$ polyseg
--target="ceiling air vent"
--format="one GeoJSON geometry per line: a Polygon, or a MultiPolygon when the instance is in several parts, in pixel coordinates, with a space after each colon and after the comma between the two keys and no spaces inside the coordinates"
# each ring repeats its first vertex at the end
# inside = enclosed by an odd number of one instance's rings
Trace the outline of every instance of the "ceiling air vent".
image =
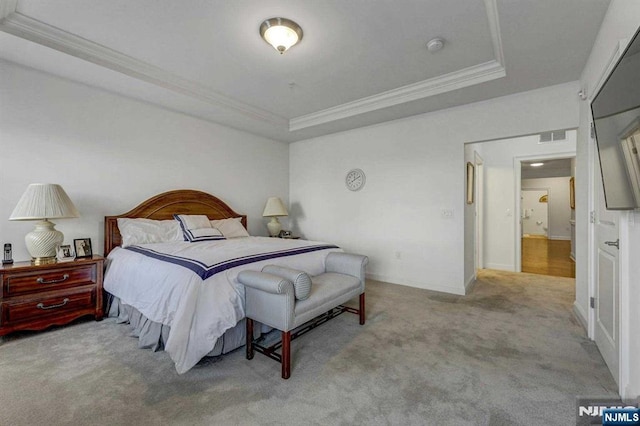
{"type": "Polygon", "coordinates": [[[540,136],[539,140],[539,144],[549,143],[559,141],[566,140],[566,131],[564,130],[558,130],[560,131],[547,132],[541,133],[540,136]]]}

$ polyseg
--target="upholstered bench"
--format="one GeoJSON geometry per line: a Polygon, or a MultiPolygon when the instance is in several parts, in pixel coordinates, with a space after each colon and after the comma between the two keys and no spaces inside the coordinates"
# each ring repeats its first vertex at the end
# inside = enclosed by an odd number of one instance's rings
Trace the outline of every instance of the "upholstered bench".
{"type": "Polygon", "coordinates": [[[291,341],[319,325],[344,312],[359,314],[359,321],[361,325],[365,323],[365,269],[369,259],[365,256],[338,252],[328,254],[325,264],[325,273],[311,277],[304,272],[278,266],[270,265],[264,267],[261,272],[253,271],[242,271],[237,278],[245,287],[246,340],[246,358],[252,360],[255,350],[282,363],[282,378],[286,379],[290,378],[290,345],[291,341]],[[281,341],[268,347],[263,346],[260,341],[253,338],[254,320],[281,331],[281,341]],[[341,305],[359,295],[359,309],[352,308],[341,305]],[[281,354],[275,352],[281,347],[281,354]]]}

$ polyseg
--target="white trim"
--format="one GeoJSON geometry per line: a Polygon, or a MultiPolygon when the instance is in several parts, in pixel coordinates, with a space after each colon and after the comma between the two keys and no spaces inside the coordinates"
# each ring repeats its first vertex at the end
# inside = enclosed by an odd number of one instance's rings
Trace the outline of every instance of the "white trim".
{"type": "Polygon", "coordinates": [[[289,131],[295,131],[373,111],[421,99],[504,77],[506,73],[504,67],[494,60],[484,63],[391,90],[302,116],[295,117],[290,120],[289,131]]]}
{"type": "MultiPolygon", "coordinates": [[[[592,214],[595,214],[595,141],[591,136],[591,132],[592,120],[591,113],[589,113],[587,135],[587,191],[588,195],[587,200],[587,251],[587,271],[588,301],[595,296],[596,292],[595,273],[597,253],[595,239],[595,223],[592,222],[592,214]]],[[[589,339],[595,340],[595,313],[593,308],[589,308],[587,318],[588,320],[587,333],[589,339]]]]}
{"type": "Polygon", "coordinates": [[[588,326],[587,314],[584,311],[582,307],[576,302],[574,302],[573,307],[573,313],[575,317],[584,329],[586,333],[588,326]]]}
{"type": "Polygon", "coordinates": [[[504,54],[503,49],[499,21],[499,15],[496,0],[485,0],[485,5],[492,41],[495,59],[500,65],[505,66],[504,54]]]}
{"type": "Polygon", "coordinates": [[[497,0],[484,0],[490,34],[493,47],[494,60],[409,85],[340,105],[305,115],[292,118],[290,122],[289,130],[294,131],[334,121],[420,99],[505,77],[504,55],[501,37],[497,0]]]}
{"type": "MultiPolygon", "coordinates": [[[[0,30],[5,32],[59,51],[160,87],[213,105],[220,106],[234,110],[249,118],[273,124],[282,128],[286,128],[288,120],[270,112],[247,104],[219,93],[205,86],[180,77],[155,66],[78,36],[29,17],[18,12],[13,12],[0,21],[0,30]]],[[[6,3],[0,3],[0,11],[10,8],[6,3]]]]}
{"type": "Polygon", "coordinates": [[[569,236],[549,236],[548,239],[552,240],[567,241],[571,241],[571,237],[569,236]]]}
{"type": "Polygon", "coordinates": [[[294,131],[417,100],[505,77],[504,56],[496,0],[484,0],[494,56],[493,60],[412,84],[302,116],[295,117],[289,120],[271,112],[250,105],[224,95],[198,83],[183,78],[157,67],[104,46],[22,14],[17,11],[17,0],[0,0],[0,30],[76,57],[157,86],[213,105],[232,109],[247,117],[265,122],[294,131]]]}
{"type": "Polygon", "coordinates": [[[516,272],[513,264],[507,264],[491,263],[487,263],[486,265],[486,269],[492,269],[505,271],[516,272]]]}
{"type": "Polygon", "coordinates": [[[475,245],[474,266],[474,274],[476,274],[478,269],[484,269],[484,199],[485,195],[484,186],[484,160],[475,149],[474,152],[475,176],[474,182],[476,186],[475,191],[475,234],[474,241],[475,245]]]}
{"type": "Polygon", "coordinates": [[[402,282],[397,282],[397,280],[389,276],[381,274],[367,273],[365,278],[373,280],[392,284],[401,285],[428,290],[441,292],[459,295],[465,295],[464,291],[461,288],[457,287],[442,285],[432,285],[421,282],[406,279],[402,279],[402,282]]]}
{"type": "MultiPolygon", "coordinates": [[[[589,109],[587,123],[587,176],[588,180],[587,196],[588,214],[589,220],[587,229],[588,233],[587,274],[588,300],[596,296],[596,279],[597,245],[595,241],[595,224],[591,222],[590,218],[591,212],[595,212],[595,198],[596,194],[595,181],[596,142],[592,135],[591,129],[593,124],[593,118],[590,109],[590,105],[593,99],[607,79],[624,51],[627,42],[626,39],[621,39],[614,47],[608,61],[601,74],[588,100],[589,104],[589,109]]],[[[594,309],[588,309],[588,336],[592,341],[595,337],[595,314],[594,309]]]]}
{"type": "Polygon", "coordinates": [[[475,274],[469,278],[465,284],[465,295],[469,294],[473,289],[475,286],[477,282],[477,278],[475,274]]]}
{"type": "Polygon", "coordinates": [[[630,394],[631,390],[630,375],[631,365],[630,355],[631,351],[630,347],[631,329],[630,308],[629,303],[630,299],[629,252],[629,243],[628,238],[630,230],[629,223],[632,212],[625,212],[619,215],[618,222],[619,248],[618,256],[619,266],[619,293],[618,298],[619,302],[618,357],[618,374],[619,393],[623,399],[636,397],[639,395],[630,394]]]}

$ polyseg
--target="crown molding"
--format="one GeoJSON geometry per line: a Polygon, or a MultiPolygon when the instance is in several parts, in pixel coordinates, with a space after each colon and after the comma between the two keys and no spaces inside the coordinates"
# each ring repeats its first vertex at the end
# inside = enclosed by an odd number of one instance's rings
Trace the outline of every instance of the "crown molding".
{"type": "Polygon", "coordinates": [[[484,0],[495,59],[487,62],[343,104],[302,116],[295,117],[290,120],[262,109],[244,103],[215,91],[208,87],[175,75],[160,68],[22,14],[17,11],[18,0],[0,0],[0,30],[146,82],[157,86],[204,102],[214,106],[228,108],[249,118],[267,123],[294,131],[425,98],[504,77],[506,75],[496,0],[484,0]]]}
{"type": "Polygon", "coordinates": [[[455,90],[504,77],[506,73],[504,67],[494,60],[440,76],[378,94],[302,116],[291,118],[289,130],[294,131],[377,110],[455,90]]]}
{"type": "Polygon", "coordinates": [[[494,55],[494,60],[466,68],[419,82],[394,89],[347,103],[305,115],[291,118],[289,128],[291,132],[365,113],[440,94],[500,78],[505,77],[504,56],[496,0],[484,0],[494,55]]]}
{"type": "Polygon", "coordinates": [[[488,23],[492,41],[495,59],[500,65],[505,66],[504,55],[499,22],[499,18],[496,0],[485,0],[485,6],[487,13],[488,23]]]}
{"type": "Polygon", "coordinates": [[[222,106],[236,111],[249,118],[262,121],[284,128],[288,125],[288,120],[283,117],[236,100],[219,93],[205,86],[180,77],[155,66],[47,24],[22,14],[16,11],[17,0],[5,0],[0,3],[0,30],[87,61],[186,96],[197,99],[216,106],[222,106]]]}

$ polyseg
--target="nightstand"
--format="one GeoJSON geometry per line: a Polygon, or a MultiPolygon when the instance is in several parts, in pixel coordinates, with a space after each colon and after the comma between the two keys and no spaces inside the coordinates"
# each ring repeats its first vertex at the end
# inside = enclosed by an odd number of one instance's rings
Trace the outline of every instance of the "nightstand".
{"type": "Polygon", "coordinates": [[[104,257],[94,256],[90,258],[45,265],[34,265],[29,262],[17,262],[11,265],[1,265],[0,270],[0,336],[18,330],[41,330],[54,325],[61,325],[86,315],[93,315],[97,321],[103,319],[103,275],[104,257]]]}

